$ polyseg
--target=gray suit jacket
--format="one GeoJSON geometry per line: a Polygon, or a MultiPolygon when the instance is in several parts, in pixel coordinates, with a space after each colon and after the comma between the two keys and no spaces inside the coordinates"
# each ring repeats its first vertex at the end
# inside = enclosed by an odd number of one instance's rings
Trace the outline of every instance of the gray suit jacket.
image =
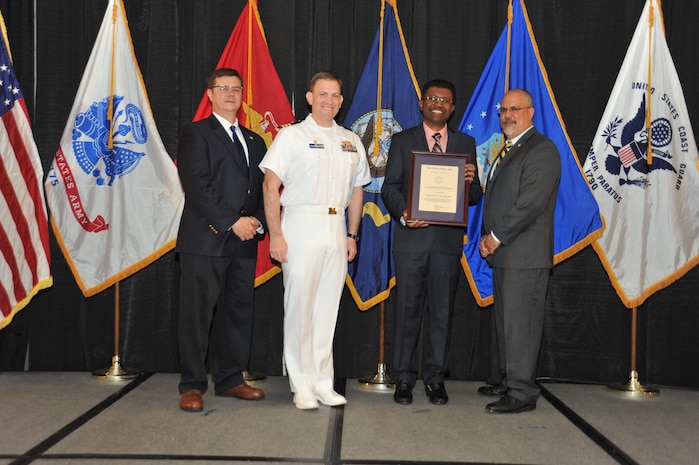
{"type": "MultiPolygon", "coordinates": [[[[422,124],[393,135],[389,152],[386,174],[381,193],[383,201],[394,219],[398,221],[407,207],[409,184],[411,151],[429,151],[425,133],[422,124]]],[[[460,256],[463,250],[464,228],[455,226],[431,225],[425,228],[417,228],[413,229],[404,227],[398,223],[395,228],[393,250],[400,252],[423,252],[431,250],[439,252],[452,253],[460,256]]],[[[472,137],[449,128],[446,152],[471,154],[471,164],[475,159],[475,141],[472,137]]],[[[473,205],[479,200],[482,194],[482,189],[476,173],[476,178],[471,184],[469,195],[469,204],[473,205]]]]}
{"type": "Polygon", "coordinates": [[[486,235],[492,231],[502,244],[487,258],[492,267],[512,268],[551,268],[553,264],[554,247],[553,234],[554,211],[561,172],[560,154],[551,140],[539,133],[535,128],[531,128],[518,141],[498,164],[495,170],[487,181],[484,201],[482,234],[486,235]]]}

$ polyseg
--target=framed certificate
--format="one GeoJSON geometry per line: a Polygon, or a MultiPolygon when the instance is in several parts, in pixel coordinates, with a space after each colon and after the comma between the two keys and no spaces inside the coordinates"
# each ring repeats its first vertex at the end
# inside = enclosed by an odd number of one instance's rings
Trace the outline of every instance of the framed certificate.
{"type": "Polygon", "coordinates": [[[464,181],[466,167],[470,159],[470,154],[422,152],[412,150],[411,157],[407,212],[409,220],[421,220],[431,224],[453,225],[466,227],[468,223],[468,205],[469,183],[464,181]]]}

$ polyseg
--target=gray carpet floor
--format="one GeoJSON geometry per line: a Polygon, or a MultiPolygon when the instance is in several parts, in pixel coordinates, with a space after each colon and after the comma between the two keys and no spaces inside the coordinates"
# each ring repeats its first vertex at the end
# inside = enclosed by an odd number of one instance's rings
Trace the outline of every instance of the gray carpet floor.
{"type": "Polygon", "coordinates": [[[414,391],[415,401],[409,406],[394,404],[391,392],[366,391],[357,380],[338,380],[338,390],[346,395],[349,404],[339,408],[322,407],[310,412],[294,408],[286,377],[270,377],[256,385],[265,390],[266,399],[254,402],[214,396],[211,390],[204,395],[204,410],[199,413],[184,412],[178,409],[177,374],[145,373],[135,379],[113,382],[96,380],[89,373],[69,372],[0,372],[0,427],[0,465],[34,463],[39,465],[148,464],[321,464],[338,465],[365,464],[493,464],[540,465],[581,464],[699,464],[699,391],[662,388],[656,398],[634,399],[599,385],[542,383],[543,395],[534,411],[513,415],[491,415],[483,409],[490,400],[475,393],[480,382],[446,380],[450,401],[444,407],[430,404],[420,382],[414,391]]]}

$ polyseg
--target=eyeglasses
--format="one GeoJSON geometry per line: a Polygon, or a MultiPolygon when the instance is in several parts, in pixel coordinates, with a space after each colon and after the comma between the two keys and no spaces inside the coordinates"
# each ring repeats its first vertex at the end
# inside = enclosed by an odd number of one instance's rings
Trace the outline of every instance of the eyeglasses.
{"type": "Polygon", "coordinates": [[[424,100],[428,100],[434,102],[448,103],[449,104],[454,103],[451,99],[443,97],[433,96],[426,96],[422,99],[424,100]]]}
{"type": "Polygon", "coordinates": [[[513,114],[518,112],[524,109],[531,108],[531,106],[523,107],[522,107],[513,106],[509,108],[505,107],[500,107],[497,114],[502,115],[509,113],[513,113],[513,114]]]}
{"type": "Polygon", "coordinates": [[[211,87],[211,89],[217,89],[222,93],[227,94],[228,92],[232,92],[235,94],[241,94],[243,89],[242,87],[236,86],[220,85],[216,85],[211,87]]]}

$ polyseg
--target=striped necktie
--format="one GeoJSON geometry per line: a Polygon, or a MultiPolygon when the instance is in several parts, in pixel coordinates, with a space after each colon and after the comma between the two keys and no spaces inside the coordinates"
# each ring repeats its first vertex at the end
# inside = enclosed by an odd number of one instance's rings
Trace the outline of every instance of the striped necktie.
{"type": "Polygon", "coordinates": [[[509,141],[506,141],[503,151],[501,155],[501,158],[504,158],[511,148],[513,144],[512,141],[508,140],[509,141]]]}
{"type": "Polygon", "coordinates": [[[442,147],[440,143],[440,140],[442,136],[441,133],[434,133],[432,136],[435,142],[434,143],[432,150],[432,152],[443,153],[443,151],[442,147]]]}
{"type": "Polygon", "coordinates": [[[488,174],[488,180],[492,176],[497,166],[501,160],[505,157],[507,153],[511,148],[513,144],[512,141],[507,140],[504,146],[494,160],[490,170],[488,174]]]}

